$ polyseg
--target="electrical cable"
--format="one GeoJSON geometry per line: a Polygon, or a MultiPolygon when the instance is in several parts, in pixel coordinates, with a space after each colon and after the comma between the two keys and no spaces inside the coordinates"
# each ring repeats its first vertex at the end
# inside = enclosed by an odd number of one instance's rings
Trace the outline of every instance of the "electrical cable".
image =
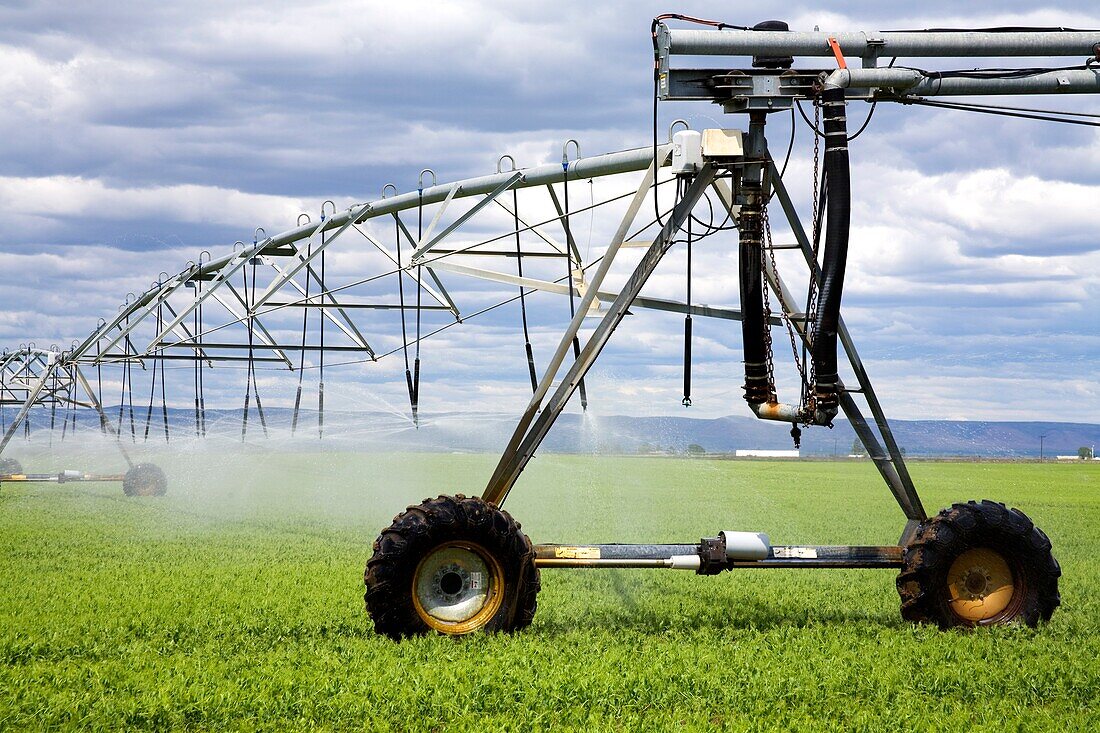
{"type": "MultiPolygon", "coordinates": [[[[202,438],[206,438],[207,432],[205,406],[204,373],[201,358],[198,363],[199,412],[202,438]]],[[[203,306],[200,298],[196,309],[198,328],[195,338],[201,350],[202,339],[203,317],[203,306]]],[[[198,299],[201,295],[202,284],[201,280],[196,280],[196,296],[198,299]]]]}
{"type": "MultiPolygon", "coordinates": [[[[1073,117],[1100,119],[1100,114],[1080,112],[1052,110],[1046,109],[1000,105],[983,104],[971,102],[958,102],[954,103],[944,102],[940,102],[944,104],[957,104],[975,108],[1023,112],[1073,117]]],[[[918,97],[915,99],[924,99],[918,97]]]]}
{"type": "MultiPolygon", "coordinates": [[[[269,437],[268,429],[266,419],[261,400],[256,373],[254,358],[250,358],[250,371],[258,416],[259,416],[265,439],[269,437]]],[[[259,255],[254,255],[250,261],[252,269],[251,293],[246,295],[249,312],[254,314],[254,305],[256,301],[255,292],[257,276],[256,269],[259,259],[259,255]]],[[[163,375],[162,377],[162,391],[163,389],[163,375]]],[[[252,319],[256,318],[253,314],[252,319]]]]}
{"type": "Polygon", "coordinates": [[[915,105],[1007,117],[1051,122],[1090,127],[1100,127],[1100,122],[1094,122],[1082,119],[1068,119],[1040,114],[1031,114],[1013,111],[1008,111],[1012,108],[999,108],[994,105],[978,105],[930,100],[920,97],[902,97],[892,101],[907,105],[915,105]]]}
{"type": "Polygon", "coordinates": [[[928,78],[937,80],[958,78],[965,79],[1022,79],[1052,72],[1086,70],[1090,67],[1086,64],[1081,65],[1053,67],[992,68],[984,69],[969,69],[938,71],[925,70],[917,67],[896,67],[900,69],[915,71],[928,78]]]}
{"type": "Polygon", "coordinates": [[[99,411],[101,433],[106,434],[107,428],[105,417],[102,410],[103,405],[102,400],[103,389],[102,386],[102,366],[99,358],[101,354],[101,341],[97,339],[96,344],[96,358],[97,388],[96,401],[99,405],[99,411]]]}
{"type": "MultiPolygon", "coordinates": [[[[159,364],[160,373],[161,407],[166,445],[169,441],[169,422],[168,411],[166,401],[166,382],[164,368],[164,358],[158,358],[154,365],[155,370],[159,364]]],[[[76,426],[75,419],[75,410],[74,413],[74,431],[76,426]]],[[[257,394],[257,403],[259,399],[257,394]]]]}
{"type": "MultiPolygon", "coordinates": [[[[538,381],[529,331],[525,295],[522,284],[519,288],[519,297],[522,327],[525,345],[525,350],[533,393],[537,391],[538,381]]],[[[514,221],[517,268],[518,277],[523,279],[522,254],[520,232],[520,222],[518,214],[518,193],[514,186],[512,190],[513,204],[513,217],[514,221]]]]}
{"type": "MultiPolygon", "coordinates": [[[[242,416],[241,443],[245,441],[246,437],[249,415],[252,380],[251,380],[254,364],[254,330],[252,312],[246,301],[246,321],[248,333],[248,351],[246,375],[246,392],[242,416]]],[[[247,299],[248,292],[248,267],[242,267],[243,288],[247,299]]]]}
{"type": "MultiPolygon", "coordinates": [[[[299,417],[303,383],[309,309],[307,302],[303,307],[301,346],[298,380],[294,406],[292,414],[291,435],[295,434],[299,417]]],[[[308,300],[312,279],[307,272],[305,291],[304,296],[308,300]]],[[[311,260],[312,250],[312,243],[310,239],[307,244],[307,261],[311,260]]],[[[401,243],[398,239],[398,248],[401,243]]]]}
{"type": "MultiPolygon", "coordinates": [[[[201,437],[200,397],[200,374],[202,361],[200,348],[196,345],[194,352],[195,358],[193,366],[194,417],[195,425],[195,438],[201,437]]],[[[193,340],[198,344],[198,334],[201,329],[199,318],[199,308],[195,307],[193,315],[193,325],[194,333],[193,340]]],[[[194,286],[196,293],[196,300],[199,296],[198,288],[199,281],[193,278],[191,282],[194,286]]]]}
{"type": "Polygon", "coordinates": [[[57,393],[59,388],[57,376],[55,371],[52,376],[53,390],[53,399],[51,400],[50,415],[49,447],[52,447],[55,430],[56,415],[57,393]]]}
{"type": "MultiPolygon", "coordinates": [[[[570,317],[570,323],[575,317],[575,291],[573,273],[573,257],[576,249],[570,226],[570,209],[568,179],[568,161],[563,151],[563,185],[564,213],[562,219],[566,235],[568,296],[570,317]]],[[[579,389],[582,412],[587,410],[588,403],[584,377],[579,380],[579,389]]],[[[575,361],[579,360],[580,348],[578,335],[574,334],[572,342],[574,357],[575,361]]],[[[577,265],[583,273],[583,263],[578,261],[577,265]]]]}
{"type": "MultiPolygon", "coordinates": [[[[418,409],[419,363],[421,327],[420,280],[421,273],[418,266],[417,278],[418,282],[415,333],[416,341],[414,355],[413,370],[410,374],[408,361],[407,346],[405,351],[406,369],[406,378],[409,395],[412,418],[414,426],[418,428],[418,409]]],[[[422,177],[418,182],[418,202],[417,206],[418,224],[417,240],[418,244],[423,238],[423,186],[422,177]]],[[[402,314],[404,319],[404,307],[402,303],[402,314]]],[[[400,278],[403,273],[399,273],[400,278]]]]}
{"type": "Polygon", "coordinates": [[[996,33],[1035,32],[1084,32],[1088,33],[1095,32],[1100,33],[1100,30],[1090,29],[1080,29],[1061,27],[1024,26],[1002,26],[1000,27],[974,28],[962,29],[956,28],[903,29],[899,30],[881,31],[885,33],[956,33],[973,32],[996,33]]]}
{"type": "Polygon", "coordinates": [[[692,342],[692,318],[690,312],[692,297],[692,224],[693,217],[689,217],[686,223],[687,246],[686,251],[686,296],[685,301],[688,311],[685,315],[684,328],[684,339],[683,398],[681,404],[685,407],[692,406],[691,390],[692,342]]]}
{"type": "MultiPolygon", "coordinates": [[[[325,357],[324,337],[325,323],[323,309],[319,309],[319,353],[318,412],[318,439],[322,441],[324,432],[324,379],[325,357]]],[[[327,287],[325,283],[326,273],[326,243],[327,233],[322,230],[322,249],[320,257],[320,279],[319,286],[321,290],[318,297],[323,297],[327,287]]],[[[322,220],[324,217],[324,208],[322,204],[322,220]]]]}
{"type": "MultiPolygon", "coordinates": [[[[150,394],[149,399],[143,437],[143,443],[148,441],[151,425],[151,417],[155,398],[158,372],[157,374],[156,362],[154,361],[151,370],[150,394]]],[[[156,315],[157,329],[157,333],[163,333],[162,312],[161,307],[158,306],[156,315]]]]}

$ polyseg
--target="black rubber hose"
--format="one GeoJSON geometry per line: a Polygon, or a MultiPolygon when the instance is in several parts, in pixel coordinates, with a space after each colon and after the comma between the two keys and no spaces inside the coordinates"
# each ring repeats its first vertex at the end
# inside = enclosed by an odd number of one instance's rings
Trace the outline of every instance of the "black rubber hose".
{"type": "Polygon", "coordinates": [[[750,404],[759,404],[767,402],[770,394],[767,371],[765,331],[766,325],[764,315],[761,251],[763,228],[762,205],[762,192],[759,182],[744,181],[744,203],[740,212],[739,239],[740,301],[742,315],[742,327],[745,381],[745,400],[750,404]]]}
{"type": "Polygon", "coordinates": [[[691,376],[692,354],[692,317],[689,315],[685,317],[684,326],[684,358],[683,381],[683,395],[682,404],[685,406],[691,406],[692,402],[691,397],[691,376]]]}
{"type": "Polygon", "coordinates": [[[843,88],[827,88],[822,92],[823,122],[825,139],[824,168],[828,189],[824,247],[822,265],[822,282],[816,312],[816,323],[813,353],[817,385],[816,390],[817,406],[822,409],[836,409],[838,402],[837,335],[849,240],[851,205],[850,172],[845,113],[845,96],[843,88]]]}

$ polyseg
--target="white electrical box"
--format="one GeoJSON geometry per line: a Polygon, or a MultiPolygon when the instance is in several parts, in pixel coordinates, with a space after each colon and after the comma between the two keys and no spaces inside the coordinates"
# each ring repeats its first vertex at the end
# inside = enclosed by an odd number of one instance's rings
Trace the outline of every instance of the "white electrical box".
{"type": "Polygon", "coordinates": [[[702,167],[703,162],[702,143],[702,136],[699,132],[691,130],[682,130],[673,134],[672,139],[673,147],[671,165],[672,172],[676,175],[689,175],[698,172],[702,167]]]}
{"type": "Polygon", "coordinates": [[[708,129],[703,131],[702,138],[702,154],[704,158],[728,160],[734,158],[740,158],[744,156],[744,151],[741,131],[732,129],[708,129]]]}

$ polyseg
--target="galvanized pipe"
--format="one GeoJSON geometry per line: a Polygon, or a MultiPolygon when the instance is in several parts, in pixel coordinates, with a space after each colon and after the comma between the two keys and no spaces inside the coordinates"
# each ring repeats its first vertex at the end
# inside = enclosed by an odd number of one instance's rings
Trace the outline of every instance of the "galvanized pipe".
{"type": "Polygon", "coordinates": [[[825,87],[842,88],[881,88],[894,89],[908,94],[924,96],[1000,95],[1033,94],[1077,94],[1100,93],[1100,67],[1096,68],[1045,72],[1018,78],[985,78],[941,77],[933,73],[927,75],[916,69],[902,68],[837,69],[826,78],[825,87]]]}
{"type": "MultiPolygon", "coordinates": [[[[516,172],[507,171],[424,188],[422,196],[417,190],[356,205],[331,216],[322,228],[314,224],[298,227],[270,237],[264,249],[280,247],[307,238],[316,231],[328,231],[342,226],[353,218],[358,222],[379,216],[412,209],[420,205],[434,204],[446,199],[454,186],[458,186],[454,199],[489,194],[515,176],[516,172]]],[[[651,164],[654,152],[650,146],[578,159],[569,163],[569,175],[575,178],[599,177],[643,170],[651,164]]],[[[563,180],[563,167],[558,162],[519,170],[523,177],[514,187],[518,189],[555,183],[563,180]]],[[[232,254],[210,261],[195,269],[193,277],[218,271],[233,258],[232,254]]]]}
{"type": "MultiPolygon", "coordinates": [[[[347,210],[333,214],[320,225],[311,223],[285,231],[237,251],[195,266],[178,274],[178,285],[189,279],[204,278],[220,271],[237,257],[244,261],[251,256],[280,248],[322,232],[327,232],[372,218],[415,208],[422,204],[433,204],[446,200],[456,186],[453,198],[462,198],[492,193],[516,175],[516,170],[466,179],[446,184],[433,185],[421,191],[413,191],[351,206],[347,210]]],[[[653,162],[653,150],[650,146],[577,159],[569,162],[569,174],[574,177],[589,178],[641,171],[653,162]]],[[[110,322],[99,328],[74,350],[75,357],[82,356],[96,342],[121,323],[125,316],[134,313],[156,301],[166,285],[160,284],[141,294],[110,322]]],[[[563,180],[564,172],[561,164],[554,163],[519,170],[523,178],[514,184],[516,189],[550,184],[563,180]]],[[[662,145],[660,157],[663,161],[665,149],[662,145]]]]}
{"type": "Polygon", "coordinates": [[[828,39],[835,38],[844,56],[866,58],[882,56],[915,57],[1078,56],[1083,57],[1095,55],[1094,47],[1100,43],[1100,31],[1029,31],[1007,32],[951,31],[935,32],[888,32],[868,31],[835,33],[821,32],[708,30],[672,29],[662,26],[659,32],[659,45],[673,55],[805,56],[829,57],[833,55],[828,39]]]}
{"type": "Polygon", "coordinates": [[[652,568],[688,570],[697,571],[701,565],[701,560],[698,554],[691,554],[659,559],[592,559],[578,558],[574,559],[562,558],[536,558],[535,565],[541,568],[620,568],[629,569],[652,568]]]}

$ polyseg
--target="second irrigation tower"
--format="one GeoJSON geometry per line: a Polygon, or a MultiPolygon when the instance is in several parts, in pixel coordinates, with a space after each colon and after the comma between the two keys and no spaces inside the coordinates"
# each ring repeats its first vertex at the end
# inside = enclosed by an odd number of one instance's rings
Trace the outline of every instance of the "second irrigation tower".
{"type": "MultiPolygon", "coordinates": [[[[481,498],[444,495],[409,508],[379,535],[365,572],[367,608],[379,632],[397,638],[434,631],[450,634],[522,628],[533,621],[542,568],[672,568],[709,575],[740,568],[894,568],[904,618],[948,627],[1019,623],[1035,625],[1050,618],[1059,603],[1059,569],[1048,538],[1021,512],[992,501],[958,503],[930,518],[926,513],[841,314],[851,214],[848,107],[851,102],[920,104],[1070,121],[1063,115],[939,99],[963,96],[1094,94],[1100,92],[1100,32],[1063,29],[996,29],[826,33],[789,31],[785,23],[770,20],[752,28],[668,14],[654,19],[654,136],[650,168],[517,426],[481,498]],[[674,241],[692,240],[692,211],[708,191],[714,191],[738,231],[740,313],[744,350],[744,400],[758,418],[790,423],[796,444],[804,426],[830,426],[841,411],[854,428],[907,520],[895,546],[773,546],[764,532],[724,531],[698,542],[681,544],[534,545],[501,504],[674,241]],[[803,226],[769,149],[766,133],[768,115],[799,109],[801,103],[812,106],[823,155],[812,223],[803,226]],[[581,325],[648,190],[667,166],[679,180],[676,205],[664,214],[657,208],[661,230],[582,348],[576,348],[581,325]],[[748,122],[742,130],[677,131],[670,146],[657,145],[657,100],[710,102],[748,122]],[[785,323],[801,352],[802,391],[797,400],[779,401],[772,370],[771,326],[785,323]],[[1071,57],[1071,65],[931,72],[906,64],[905,59],[1071,57]],[[776,270],[776,249],[797,248],[809,269],[807,294],[802,306],[776,270]],[[772,243],[767,204],[776,202],[796,239],[792,246],[772,243]],[[722,63],[709,68],[676,68],[677,57],[719,57],[722,63]],[[838,352],[842,350],[856,384],[846,384],[838,368],[838,352]],[[570,354],[574,358],[555,388],[554,382],[570,354]],[[808,66],[795,65],[796,58],[812,59],[808,66]]],[[[561,179],[571,175],[567,160],[561,179]]]]}

